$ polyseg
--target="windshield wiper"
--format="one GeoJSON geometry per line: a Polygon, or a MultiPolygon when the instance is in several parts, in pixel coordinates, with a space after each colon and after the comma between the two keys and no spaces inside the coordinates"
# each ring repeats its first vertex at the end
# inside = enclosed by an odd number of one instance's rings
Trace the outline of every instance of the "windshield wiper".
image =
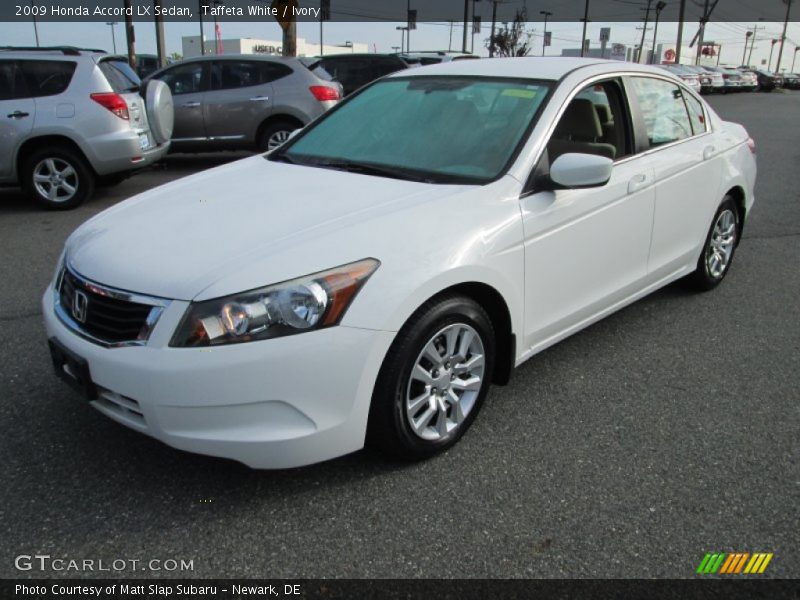
{"type": "Polygon", "coordinates": [[[429,183],[435,183],[432,179],[415,172],[402,168],[341,160],[323,160],[308,163],[308,166],[327,168],[361,174],[379,176],[397,179],[415,181],[429,183]]]}

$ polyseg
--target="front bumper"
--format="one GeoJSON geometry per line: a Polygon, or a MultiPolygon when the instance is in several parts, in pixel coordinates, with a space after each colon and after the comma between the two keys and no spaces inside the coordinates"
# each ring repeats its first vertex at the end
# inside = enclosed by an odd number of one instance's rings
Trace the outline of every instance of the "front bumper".
{"type": "Polygon", "coordinates": [[[43,314],[48,337],[55,337],[65,347],[87,361],[91,377],[99,392],[92,406],[118,422],[181,450],[233,459],[255,468],[288,468],[306,465],[350,453],[363,447],[370,402],[377,373],[395,333],[360,329],[340,326],[272,340],[201,349],[169,348],[168,341],[188,303],[173,301],[162,315],[146,346],[106,348],[79,337],[55,316],[52,285],[43,296],[43,314]]]}

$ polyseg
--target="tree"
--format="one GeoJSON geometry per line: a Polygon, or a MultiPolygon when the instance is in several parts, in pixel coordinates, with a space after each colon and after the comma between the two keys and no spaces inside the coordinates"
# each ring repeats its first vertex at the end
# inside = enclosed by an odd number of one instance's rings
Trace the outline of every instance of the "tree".
{"type": "Polygon", "coordinates": [[[514,21],[510,25],[506,24],[487,40],[486,46],[494,56],[515,57],[527,56],[531,51],[530,43],[532,34],[525,29],[525,21],[523,11],[517,10],[514,21]]]}

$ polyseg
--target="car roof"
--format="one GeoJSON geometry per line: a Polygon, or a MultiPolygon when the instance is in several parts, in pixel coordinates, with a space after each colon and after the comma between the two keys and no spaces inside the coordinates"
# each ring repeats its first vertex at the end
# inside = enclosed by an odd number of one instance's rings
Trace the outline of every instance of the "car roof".
{"type": "Polygon", "coordinates": [[[259,54],[206,54],[208,55],[185,58],[172,64],[205,61],[246,60],[259,60],[277,62],[289,62],[297,60],[300,57],[286,57],[277,55],[259,54]]]}
{"type": "Polygon", "coordinates": [[[663,70],[655,67],[626,62],[585,58],[555,57],[515,57],[511,58],[495,58],[480,60],[449,61],[399,72],[388,77],[413,77],[431,75],[460,75],[464,76],[520,78],[557,81],[575,70],[592,68],[593,73],[636,72],[664,74],[663,70]]]}

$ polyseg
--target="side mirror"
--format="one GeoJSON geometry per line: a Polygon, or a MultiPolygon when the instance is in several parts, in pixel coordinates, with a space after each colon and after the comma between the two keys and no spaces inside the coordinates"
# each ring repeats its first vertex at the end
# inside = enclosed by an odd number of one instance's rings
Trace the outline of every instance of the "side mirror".
{"type": "Polygon", "coordinates": [[[574,188],[597,187],[605,185],[611,177],[614,162],[609,158],[593,154],[575,153],[567,153],[558,157],[550,167],[550,179],[555,183],[567,189],[574,188]]]}

